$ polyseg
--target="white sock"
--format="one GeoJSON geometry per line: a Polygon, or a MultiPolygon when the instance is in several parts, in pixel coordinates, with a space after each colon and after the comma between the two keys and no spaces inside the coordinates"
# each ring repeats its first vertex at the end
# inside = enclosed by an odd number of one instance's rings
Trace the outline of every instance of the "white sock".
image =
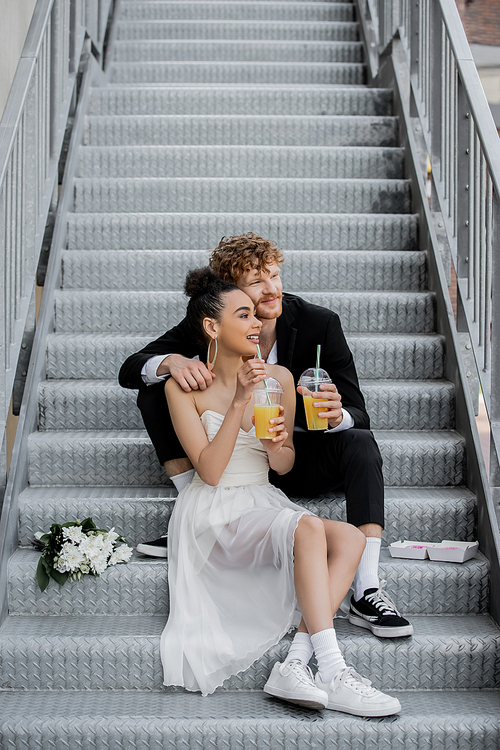
{"type": "Polygon", "coordinates": [[[179,492],[186,486],[191,483],[195,473],[194,468],[185,472],[170,477],[170,478],[178,492],[179,492]]]}
{"type": "Polygon", "coordinates": [[[354,578],[354,598],[356,602],[362,597],[367,589],[373,588],[378,589],[380,584],[379,583],[378,570],[381,545],[381,539],[373,537],[367,537],[366,542],[366,546],[354,578]]]}
{"type": "Polygon", "coordinates": [[[313,647],[309,633],[297,632],[292,642],[288,653],[285,660],[285,664],[293,659],[299,659],[307,665],[313,654],[313,647]]]}
{"type": "Polygon", "coordinates": [[[333,678],[342,670],[346,668],[346,665],[337,642],[336,634],[334,628],[330,628],[314,634],[310,636],[318,664],[318,668],[321,681],[325,683],[330,683],[333,678]]]}

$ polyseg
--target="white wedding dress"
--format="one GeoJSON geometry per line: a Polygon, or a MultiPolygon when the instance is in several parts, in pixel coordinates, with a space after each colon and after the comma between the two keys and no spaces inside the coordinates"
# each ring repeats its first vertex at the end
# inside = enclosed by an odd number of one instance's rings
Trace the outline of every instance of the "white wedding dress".
{"type": "MultiPolygon", "coordinates": [[[[206,485],[196,474],[191,484],[184,488],[178,496],[169,524],[168,561],[169,567],[170,615],[161,637],[161,653],[165,685],[175,685],[207,695],[212,692],[229,677],[247,668],[281,638],[300,618],[295,598],[293,568],[293,545],[294,533],[301,516],[309,512],[292,502],[268,481],[268,455],[252,429],[248,432],[240,429],[231,459],[216,488],[206,485]]],[[[201,419],[209,440],[213,440],[224,419],[223,415],[207,409],[201,419]]]]}

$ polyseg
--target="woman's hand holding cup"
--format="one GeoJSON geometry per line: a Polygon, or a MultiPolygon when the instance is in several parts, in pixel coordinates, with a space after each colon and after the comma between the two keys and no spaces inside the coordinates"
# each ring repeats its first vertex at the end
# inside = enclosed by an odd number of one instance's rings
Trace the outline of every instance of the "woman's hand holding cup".
{"type": "Polygon", "coordinates": [[[237,375],[237,386],[235,396],[235,400],[241,403],[247,404],[251,399],[254,386],[258,383],[263,381],[266,377],[265,360],[254,358],[245,362],[239,369],[237,375]]]}
{"type": "MultiPolygon", "coordinates": [[[[270,427],[268,429],[269,437],[261,440],[262,444],[266,448],[267,452],[275,454],[280,452],[288,436],[288,433],[285,424],[284,407],[278,404],[279,416],[273,418],[269,420],[270,427]]],[[[252,422],[255,426],[255,417],[252,417],[252,422]]]]}

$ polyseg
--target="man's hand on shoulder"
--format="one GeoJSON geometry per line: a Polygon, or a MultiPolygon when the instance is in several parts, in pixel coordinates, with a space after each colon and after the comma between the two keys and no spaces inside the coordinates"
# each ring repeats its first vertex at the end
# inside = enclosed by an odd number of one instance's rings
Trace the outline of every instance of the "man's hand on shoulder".
{"type": "Polygon", "coordinates": [[[196,359],[191,359],[178,354],[171,354],[162,362],[157,371],[158,376],[169,374],[179,385],[184,391],[188,392],[194,390],[204,390],[212,384],[215,374],[209,370],[204,363],[196,359]]]}

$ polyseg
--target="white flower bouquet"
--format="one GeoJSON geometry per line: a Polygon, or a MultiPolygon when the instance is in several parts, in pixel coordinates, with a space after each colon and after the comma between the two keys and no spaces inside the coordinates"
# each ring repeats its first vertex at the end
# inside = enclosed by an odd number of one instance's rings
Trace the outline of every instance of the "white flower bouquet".
{"type": "Polygon", "coordinates": [[[90,516],[82,522],[78,521],[61,524],[51,524],[50,533],[37,533],[33,545],[42,551],[36,572],[37,582],[43,593],[52,578],[61,586],[68,580],[80,580],[83,574],[98,576],[108,567],[128,562],[132,554],[132,548],[126,544],[126,540],[112,529],[108,531],[97,528],[90,516]]]}

